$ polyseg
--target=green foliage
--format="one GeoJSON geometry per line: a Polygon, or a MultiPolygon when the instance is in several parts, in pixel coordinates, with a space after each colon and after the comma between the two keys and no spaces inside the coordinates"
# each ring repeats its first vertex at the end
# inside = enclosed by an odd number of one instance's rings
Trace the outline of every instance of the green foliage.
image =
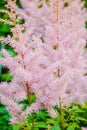
{"type": "MultiPolygon", "coordinates": [[[[34,114],[34,130],[81,130],[81,127],[87,127],[87,103],[86,103],[82,105],[78,104],[72,104],[67,108],[63,107],[59,108],[56,109],[57,113],[57,117],[53,119],[53,118],[50,117],[48,112],[44,109],[45,110],[41,110],[36,113],[32,113],[34,114]]],[[[32,114],[30,114],[27,119],[26,121],[21,124],[15,125],[13,126],[13,130],[32,130],[32,114]]]]}
{"type": "Polygon", "coordinates": [[[9,118],[10,118],[9,114],[6,110],[5,106],[0,103],[0,130],[12,130],[12,128],[9,124],[9,118]]]}
{"type": "Polygon", "coordinates": [[[85,4],[84,4],[87,9],[87,0],[81,0],[84,1],[85,4]]]}
{"type": "Polygon", "coordinates": [[[87,28],[87,22],[86,20],[85,24],[86,30],[87,28]]]}
{"type": "MultiPolygon", "coordinates": [[[[86,103],[82,105],[78,104],[71,104],[68,108],[64,108],[64,107],[60,109],[61,108],[56,109],[58,113],[57,117],[53,119],[53,118],[50,117],[48,113],[45,109],[43,110],[38,111],[37,113],[33,113],[34,115],[34,130],[81,130],[81,127],[87,127],[87,103],[86,103]]],[[[14,125],[13,126],[9,125],[9,119],[10,117],[4,105],[0,105],[0,129],[5,130],[32,130],[32,114],[29,115],[26,121],[20,124],[14,125]]],[[[28,104],[28,102],[24,101],[23,103],[24,105],[26,104],[28,104]],[[26,102],[26,103],[24,104],[24,102],[26,102]]]]}
{"type": "Polygon", "coordinates": [[[9,74],[11,73],[2,73],[4,74],[0,75],[0,81],[5,81],[10,82],[12,78],[13,77],[9,74]]]}

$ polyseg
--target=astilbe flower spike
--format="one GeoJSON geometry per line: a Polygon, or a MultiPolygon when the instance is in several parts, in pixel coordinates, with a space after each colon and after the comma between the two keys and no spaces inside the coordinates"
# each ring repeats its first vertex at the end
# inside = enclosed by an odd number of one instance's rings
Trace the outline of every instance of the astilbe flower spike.
{"type": "Polygon", "coordinates": [[[56,117],[56,113],[52,106],[59,105],[61,98],[62,105],[66,106],[73,102],[77,102],[82,103],[87,100],[87,76],[85,76],[87,69],[86,62],[87,64],[84,47],[87,39],[86,36],[87,31],[86,31],[84,23],[85,23],[87,12],[83,7],[83,3],[79,0],[75,1],[68,0],[62,1],[54,0],[56,1],[50,0],[49,2],[34,0],[30,1],[26,0],[20,0],[22,4],[22,9],[12,3],[12,0],[9,0],[7,6],[7,7],[12,9],[11,14],[17,16],[11,19],[14,21],[14,26],[15,27],[11,28],[12,36],[2,37],[0,39],[3,42],[12,46],[17,54],[15,57],[11,57],[5,49],[1,50],[1,53],[5,56],[2,58],[0,58],[0,63],[9,68],[10,72],[13,76],[12,81],[8,83],[6,82],[0,82],[0,100],[7,106],[7,110],[11,113],[12,118],[11,119],[11,123],[18,123],[24,121],[30,113],[36,112],[44,107],[48,110],[52,117],[56,117]],[[26,98],[27,96],[31,105],[23,111],[23,106],[18,103],[26,98]],[[36,96],[36,101],[33,103],[31,103],[31,95],[33,92],[36,96]],[[17,20],[20,20],[20,16],[24,20],[24,24],[17,24],[17,20]]]}

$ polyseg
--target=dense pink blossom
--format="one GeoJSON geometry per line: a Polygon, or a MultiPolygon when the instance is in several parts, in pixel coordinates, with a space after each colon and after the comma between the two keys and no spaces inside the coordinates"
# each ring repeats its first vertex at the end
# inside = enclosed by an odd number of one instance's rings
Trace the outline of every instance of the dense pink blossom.
{"type": "MultiPolygon", "coordinates": [[[[66,0],[64,1],[50,0],[49,4],[42,0],[41,3],[37,0],[33,1],[24,0],[20,0],[22,4],[23,8],[21,9],[15,5],[14,6],[9,3],[13,10],[15,10],[15,15],[20,16],[18,19],[23,18],[25,23],[21,25],[19,24],[15,25],[11,30],[14,36],[10,36],[0,38],[0,40],[12,46],[17,54],[15,57],[11,57],[4,49],[1,52],[5,58],[0,58],[0,63],[8,67],[13,77],[12,81],[10,83],[2,82],[0,84],[0,100],[7,106],[7,110],[10,112],[12,117],[11,120],[12,123],[18,123],[26,119],[28,115],[33,112],[36,112],[44,107],[48,110],[52,117],[56,117],[56,113],[52,107],[55,105],[59,105],[61,99],[62,105],[68,105],[73,102],[77,102],[82,103],[87,100],[87,76],[85,76],[87,69],[87,64],[86,66],[87,61],[85,55],[85,49],[84,49],[87,38],[86,37],[87,32],[85,28],[85,23],[87,12],[83,7],[83,3],[78,0],[76,1],[69,2],[66,0]],[[36,94],[36,101],[27,107],[25,111],[22,111],[22,105],[18,104],[19,100],[20,102],[32,93],[36,94]],[[64,6],[67,1],[68,7],[64,6]],[[39,7],[42,3],[42,7],[40,9],[39,7]]],[[[16,20],[13,18],[14,22],[16,20]]]]}

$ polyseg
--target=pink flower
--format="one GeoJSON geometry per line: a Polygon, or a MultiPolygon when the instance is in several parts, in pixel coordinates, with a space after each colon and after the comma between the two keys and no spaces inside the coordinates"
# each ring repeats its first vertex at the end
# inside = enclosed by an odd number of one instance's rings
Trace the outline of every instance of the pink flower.
{"type": "Polygon", "coordinates": [[[28,114],[35,112],[44,107],[48,110],[51,116],[56,117],[56,111],[51,107],[60,103],[59,99],[61,98],[62,105],[68,105],[73,102],[77,102],[82,103],[87,100],[87,76],[85,76],[87,72],[87,67],[86,52],[84,48],[86,41],[86,35],[87,31],[84,26],[84,23],[86,19],[87,12],[82,8],[83,4],[80,0],[76,1],[68,2],[69,6],[67,7],[64,6],[67,0],[58,2],[57,0],[54,1],[52,0],[48,3],[44,1],[40,1],[36,0],[36,1],[21,0],[23,8],[20,8],[13,4],[12,5],[12,0],[8,0],[8,4],[14,14],[17,18],[17,22],[20,18],[24,20],[24,24],[16,24],[14,19],[14,28],[11,28],[12,36],[2,37],[0,40],[12,46],[17,54],[15,57],[10,57],[9,53],[4,50],[1,51],[4,57],[0,58],[0,64],[6,65],[13,76],[13,80],[9,83],[3,82],[0,83],[0,99],[6,106],[12,117],[11,119],[11,123],[17,123],[21,122],[27,118],[28,114]],[[34,93],[36,97],[35,102],[30,105],[24,112],[21,105],[17,103],[21,101],[27,97],[30,99],[32,93],[34,93]],[[43,5],[40,9],[39,5],[43,5]]]}

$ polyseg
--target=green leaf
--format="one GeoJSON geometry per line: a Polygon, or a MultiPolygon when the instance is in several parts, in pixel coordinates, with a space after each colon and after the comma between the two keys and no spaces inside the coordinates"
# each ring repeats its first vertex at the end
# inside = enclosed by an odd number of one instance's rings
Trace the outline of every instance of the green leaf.
{"type": "Polygon", "coordinates": [[[55,124],[55,121],[52,119],[47,119],[47,123],[50,124],[55,124]]]}
{"type": "Polygon", "coordinates": [[[3,33],[7,33],[10,32],[10,26],[6,24],[3,24],[3,25],[0,29],[1,34],[3,31],[3,33]]]}
{"type": "Polygon", "coordinates": [[[71,123],[73,124],[70,123],[67,129],[68,130],[75,130],[76,128],[80,128],[77,123],[71,123]]]}
{"type": "Polygon", "coordinates": [[[0,76],[0,80],[9,82],[10,80],[11,82],[12,77],[13,76],[8,73],[4,73],[6,74],[1,74],[0,76]]]}
{"type": "Polygon", "coordinates": [[[59,125],[55,125],[51,127],[51,130],[62,130],[59,125]]]}
{"type": "Polygon", "coordinates": [[[14,130],[19,130],[19,126],[16,125],[11,128],[14,130]]]}
{"type": "Polygon", "coordinates": [[[45,123],[41,122],[37,122],[36,127],[39,128],[47,128],[47,125],[45,123]]]}
{"type": "Polygon", "coordinates": [[[69,130],[75,130],[75,126],[70,126],[66,129],[69,130]]]}
{"type": "Polygon", "coordinates": [[[78,120],[87,122],[87,119],[86,119],[82,117],[77,117],[76,119],[78,120]]]}

